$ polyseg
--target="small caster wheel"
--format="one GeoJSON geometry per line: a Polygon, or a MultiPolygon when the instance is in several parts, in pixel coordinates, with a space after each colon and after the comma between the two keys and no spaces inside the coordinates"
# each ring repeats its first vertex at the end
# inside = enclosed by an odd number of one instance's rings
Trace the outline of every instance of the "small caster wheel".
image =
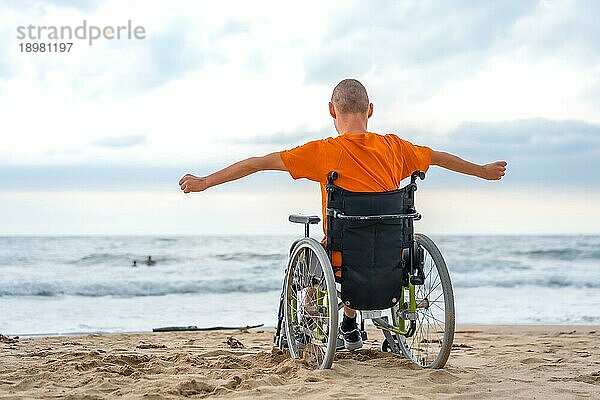
{"type": "Polygon", "coordinates": [[[389,343],[387,339],[384,339],[383,344],[382,342],[381,350],[384,352],[391,352],[391,349],[389,343]]]}

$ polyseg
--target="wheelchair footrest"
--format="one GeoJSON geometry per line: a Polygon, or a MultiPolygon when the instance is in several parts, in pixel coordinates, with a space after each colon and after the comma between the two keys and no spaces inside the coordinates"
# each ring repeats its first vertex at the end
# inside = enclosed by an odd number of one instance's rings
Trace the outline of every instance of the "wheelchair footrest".
{"type": "Polygon", "coordinates": [[[361,317],[361,319],[365,320],[368,319],[380,318],[382,314],[382,311],[380,310],[362,310],[364,311],[360,311],[361,317]]]}
{"type": "Polygon", "coordinates": [[[389,351],[396,354],[401,354],[401,351],[399,345],[396,340],[393,336],[391,332],[387,330],[383,330],[384,335],[386,339],[385,338],[385,342],[387,342],[387,346],[389,346],[389,351]]]}

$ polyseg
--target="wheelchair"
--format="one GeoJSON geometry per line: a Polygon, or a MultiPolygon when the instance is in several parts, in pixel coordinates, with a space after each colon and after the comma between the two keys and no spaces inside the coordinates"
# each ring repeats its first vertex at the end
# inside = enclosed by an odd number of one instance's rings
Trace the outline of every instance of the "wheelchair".
{"type": "Polygon", "coordinates": [[[290,215],[289,222],[304,224],[304,237],[295,241],[291,247],[280,300],[274,344],[282,349],[287,348],[292,358],[301,358],[312,368],[327,369],[332,366],[336,350],[340,348],[338,333],[338,321],[344,305],[355,309],[360,317],[360,328],[363,340],[367,339],[364,321],[370,319],[375,327],[382,330],[385,338],[380,349],[405,357],[424,368],[443,368],[451,351],[455,327],[455,316],[453,290],[446,264],[439,249],[429,237],[413,232],[413,222],[421,218],[414,205],[414,193],[417,189],[416,178],[425,179],[425,174],[419,170],[413,173],[409,184],[401,189],[385,192],[350,192],[334,184],[339,175],[335,171],[328,174],[326,220],[326,244],[320,243],[309,236],[309,225],[321,222],[318,216],[290,215]]]}

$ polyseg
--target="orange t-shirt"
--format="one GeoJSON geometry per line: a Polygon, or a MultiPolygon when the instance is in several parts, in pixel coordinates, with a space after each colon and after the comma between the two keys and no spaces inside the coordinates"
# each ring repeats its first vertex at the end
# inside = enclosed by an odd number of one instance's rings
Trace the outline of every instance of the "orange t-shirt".
{"type": "Polygon", "coordinates": [[[338,177],[335,184],[349,191],[364,192],[380,192],[398,189],[401,180],[409,176],[416,170],[427,171],[431,161],[431,148],[415,145],[392,134],[381,135],[373,133],[363,134],[343,134],[338,137],[312,141],[305,144],[280,153],[282,160],[290,174],[295,179],[304,178],[321,183],[323,221],[326,220],[326,204],[327,198],[325,189],[328,175],[331,171],[338,171],[338,177]]]}

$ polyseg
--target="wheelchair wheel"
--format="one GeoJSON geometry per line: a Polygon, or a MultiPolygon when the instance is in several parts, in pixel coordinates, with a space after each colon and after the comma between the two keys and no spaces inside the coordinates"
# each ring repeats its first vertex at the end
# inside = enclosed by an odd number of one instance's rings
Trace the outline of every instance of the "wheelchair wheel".
{"type": "Polygon", "coordinates": [[[292,250],[286,272],[284,295],[284,308],[285,330],[290,355],[294,358],[301,358],[312,368],[327,369],[331,367],[335,353],[337,340],[338,326],[338,309],[337,294],[333,272],[330,262],[321,244],[310,238],[305,238],[298,241],[292,250]]]}
{"type": "Polygon", "coordinates": [[[455,315],[453,291],[450,278],[446,264],[439,249],[430,238],[422,234],[414,234],[415,241],[425,249],[424,267],[425,281],[423,285],[415,286],[417,309],[417,318],[414,333],[409,337],[397,335],[398,343],[403,355],[424,368],[443,368],[449,356],[453,342],[455,326],[455,315]]]}

